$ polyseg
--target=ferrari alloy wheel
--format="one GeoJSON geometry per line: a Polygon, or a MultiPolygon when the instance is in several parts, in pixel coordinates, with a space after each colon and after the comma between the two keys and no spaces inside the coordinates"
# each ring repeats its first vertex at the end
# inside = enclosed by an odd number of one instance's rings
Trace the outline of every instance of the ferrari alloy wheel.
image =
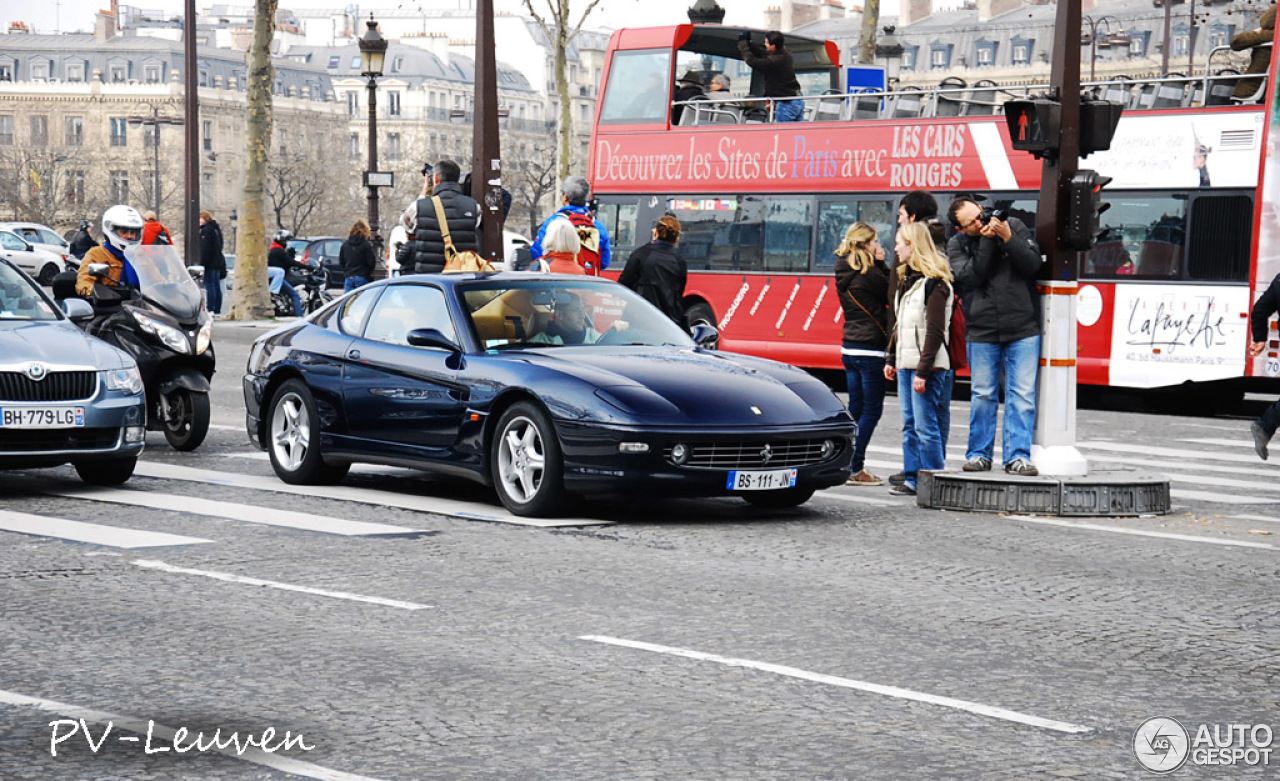
{"type": "Polygon", "coordinates": [[[562,454],[554,428],[545,412],[532,402],[519,402],[506,410],[499,420],[491,449],[492,475],[500,500],[513,514],[523,516],[543,516],[552,514],[562,506],[564,498],[562,454]]]}
{"type": "Polygon", "coordinates": [[[320,434],[318,417],[314,400],[305,382],[295,379],[284,383],[274,396],[269,409],[267,442],[270,459],[277,476],[286,483],[308,485],[337,483],[346,475],[350,467],[348,463],[332,465],[324,463],[319,447],[320,434]]]}

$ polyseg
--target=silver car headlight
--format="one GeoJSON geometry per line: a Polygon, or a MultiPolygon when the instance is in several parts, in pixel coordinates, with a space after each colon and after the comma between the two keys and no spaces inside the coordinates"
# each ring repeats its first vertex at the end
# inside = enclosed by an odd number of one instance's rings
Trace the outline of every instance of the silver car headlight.
{"type": "Polygon", "coordinates": [[[135,366],[126,368],[102,371],[107,388],[112,391],[122,391],[134,395],[141,393],[143,389],[143,382],[139,371],[135,366]]]}
{"type": "Polygon", "coordinates": [[[157,337],[165,345],[173,351],[186,354],[191,352],[191,345],[186,335],[180,330],[136,310],[130,309],[132,315],[143,331],[157,337]]]}
{"type": "Polygon", "coordinates": [[[199,355],[206,351],[210,346],[212,337],[213,321],[206,312],[201,314],[203,319],[198,332],[196,344],[196,354],[199,355]]]}

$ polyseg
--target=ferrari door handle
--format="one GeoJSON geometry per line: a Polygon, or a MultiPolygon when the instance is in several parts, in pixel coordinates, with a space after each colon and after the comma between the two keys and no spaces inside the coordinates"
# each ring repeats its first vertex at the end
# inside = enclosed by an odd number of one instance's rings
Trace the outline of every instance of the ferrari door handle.
{"type": "Polygon", "coordinates": [[[361,352],[357,349],[353,349],[348,352],[348,358],[352,360],[359,360],[361,357],[361,352]]]}

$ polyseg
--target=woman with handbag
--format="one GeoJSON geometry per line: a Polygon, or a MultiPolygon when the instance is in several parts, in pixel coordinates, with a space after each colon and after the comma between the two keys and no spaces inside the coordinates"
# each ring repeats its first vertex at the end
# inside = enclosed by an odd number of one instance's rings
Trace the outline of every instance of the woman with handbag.
{"type": "Polygon", "coordinates": [[[867,447],[882,414],[885,389],[885,353],[888,343],[888,293],[889,271],[884,261],[885,253],[874,228],[863,222],[855,222],[849,227],[841,244],[836,250],[837,260],[835,266],[836,287],[844,315],[842,361],[846,371],[850,415],[858,422],[854,454],[847,486],[881,486],[885,481],[865,470],[865,456],[867,447]]]}
{"type": "Polygon", "coordinates": [[[927,226],[922,223],[908,223],[899,227],[895,242],[897,258],[892,333],[884,374],[887,380],[897,379],[903,423],[903,451],[905,482],[890,489],[891,493],[902,496],[916,495],[918,470],[941,471],[945,466],[945,454],[940,425],[951,399],[944,389],[950,388],[951,367],[946,341],[955,299],[952,288],[952,273],[947,259],[936,250],[927,226]]]}

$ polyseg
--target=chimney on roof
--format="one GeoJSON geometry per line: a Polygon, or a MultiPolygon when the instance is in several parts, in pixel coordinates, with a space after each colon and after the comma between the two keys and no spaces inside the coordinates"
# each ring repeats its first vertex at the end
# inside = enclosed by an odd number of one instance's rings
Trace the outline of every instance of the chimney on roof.
{"type": "Polygon", "coordinates": [[[95,42],[99,44],[104,44],[117,35],[118,30],[117,25],[118,18],[114,11],[114,0],[113,1],[113,10],[109,11],[105,10],[98,11],[95,18],[95,42]]]}
{"type": "Polygon", "coordinates": [[[993,18],[999,16],[1022,6],[1025,4],[1022,0],[978,0],[977,4],[978,16],[978,22],[983,23],[989,21],[993,18]]]}
{"type": "Polygon", "coordinates": [[[927,18],[933,15],[933,5],[932,0],[901,0],[898,27],[904,27],[927,18]]]}

